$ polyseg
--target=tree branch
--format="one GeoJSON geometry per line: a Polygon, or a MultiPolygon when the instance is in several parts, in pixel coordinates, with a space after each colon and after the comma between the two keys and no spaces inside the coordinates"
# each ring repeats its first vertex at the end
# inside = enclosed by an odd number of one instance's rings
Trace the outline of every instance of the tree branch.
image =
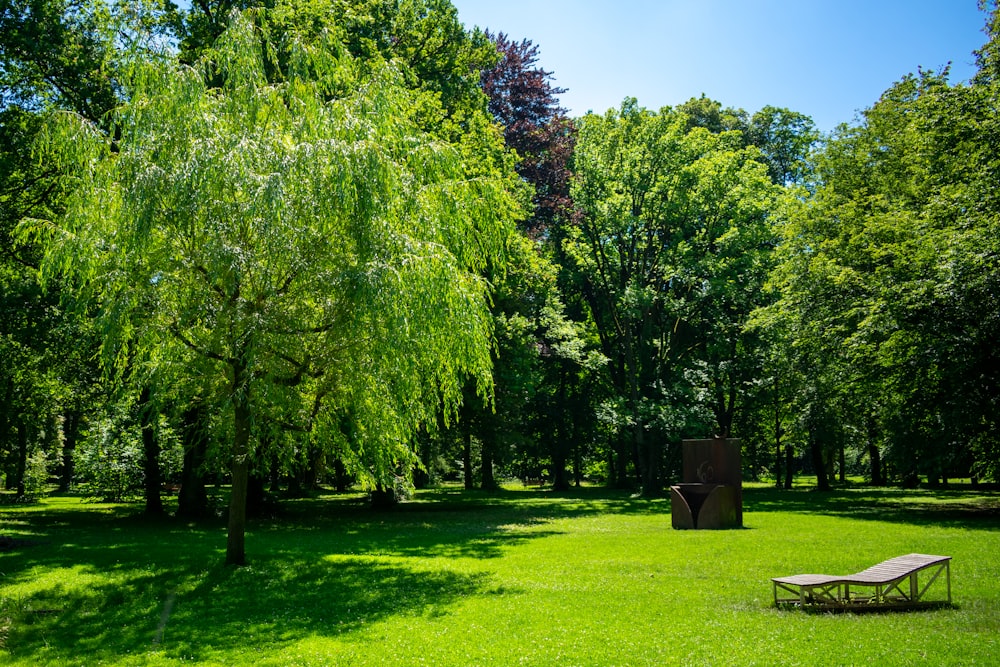
{"type": "Polygon", "coordinates": [[[177,323],[173,321],[168,328],[171,333],[187,347],[201,356],[228,364],[233,364],[235,360],[199,346],[188,338],[180,329],[177,323]]]}

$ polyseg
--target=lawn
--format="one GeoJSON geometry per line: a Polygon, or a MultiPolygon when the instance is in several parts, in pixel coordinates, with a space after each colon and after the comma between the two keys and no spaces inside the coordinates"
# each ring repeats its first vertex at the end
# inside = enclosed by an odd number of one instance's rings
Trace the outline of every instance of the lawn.
{"type": "Polygon", "coordinates": [[[15,548],[0,552],[0,663],[15,665],[167,665],[181,663],[283,665],[913,665],[1000,664],[1000,493],[965,489],[946,491],[848,488],[828,493],[748,487],[745,491],[745,529],[725,531],[673,531],[668,500],[636,500],[620,493],[591,488],[560,496],[543,490],[510,489],[491,495],[448,489],[424,492],[394,512],[375,513],[356,495],[284,502],[281,516],[252,523],[247,537],[248,568],[224,567],[225,522],[188,523],[173,519],[150,522],[137,517],[138,506],[86,503],[75,497],[49,497],[35,505],[0,507],[0,536],[17,539],[15,548]],[[950,555],[954,607],[921,612],[832,615],[773,609],[769,577],[804,572],[849,573],[887,558],[911,552],[950,555]]]}

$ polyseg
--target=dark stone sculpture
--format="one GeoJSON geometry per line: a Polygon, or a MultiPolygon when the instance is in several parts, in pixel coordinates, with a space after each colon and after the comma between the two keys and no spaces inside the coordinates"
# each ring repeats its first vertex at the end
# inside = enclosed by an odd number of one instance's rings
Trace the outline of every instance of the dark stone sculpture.
{"type": "Polygon", "coordinates": [[[740,440],[731,438],[716,438],[701,440],[682,440],[683,470],[683,482],[670,487],[672,510],[672,526],[677,529],[713,529],[742,527],[742,479],[740,449],[740,440]]]}

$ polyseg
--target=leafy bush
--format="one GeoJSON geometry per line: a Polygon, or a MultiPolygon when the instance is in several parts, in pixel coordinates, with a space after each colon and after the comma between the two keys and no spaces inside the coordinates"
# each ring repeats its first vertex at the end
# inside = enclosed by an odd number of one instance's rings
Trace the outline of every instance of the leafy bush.
{"type": "Polygon", "coordinates": [[[23,478],[26,498],[35,498],[42,494],[48,481],[49,475],[49,461],[46,452],[42,449],[38,447],[27,459],[23,478]]]}
{"type": "Polygon", "coordinates": [[[106,502],[122,502],[135,497],[142,486],[142,448],[138,430],[122,424],[116,419],[110,417],[99,422],[96,427],[83,442],[77,451],[76,472],[86,494],[106,502]]]}

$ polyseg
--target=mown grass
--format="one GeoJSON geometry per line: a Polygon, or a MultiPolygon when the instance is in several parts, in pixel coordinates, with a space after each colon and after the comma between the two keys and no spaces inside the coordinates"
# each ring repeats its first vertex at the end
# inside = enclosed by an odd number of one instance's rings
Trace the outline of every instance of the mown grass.
{"type": "Polygon", "coordinates": [[[424,493],[394,512],[374,513],[357,497],[329,496],[285,503],[282,517],[253,523],[247,539],[250,567],[235,569],[222,566],[226,530],[221,520],[195,524],[169,519],[152,523],[136,516],[137,507],[88,504],[71,497],[51,497],[34,506],[0,507],[0,534],[19,540],[17,548],[0,554],[0,663],[15,665],[168,665],[177,663],[287,665],[661,665],[998,664],[1000,656],[1000,493],[968,490],[941,491],[850,488],[824,494],[804,490],[780,491],[749,485],[745,490],[745,529],[727,531],[672,531],[668,500],[641,500],[596,488],[560,495],[545,491],[513,489],[492,495],[445,490],[424,493]],[[856,615],[807,614],[773,608],[770,577],[801,572],[847,573],[909,551],[951,555],[954,607],[934,611],[856,615]]]}

